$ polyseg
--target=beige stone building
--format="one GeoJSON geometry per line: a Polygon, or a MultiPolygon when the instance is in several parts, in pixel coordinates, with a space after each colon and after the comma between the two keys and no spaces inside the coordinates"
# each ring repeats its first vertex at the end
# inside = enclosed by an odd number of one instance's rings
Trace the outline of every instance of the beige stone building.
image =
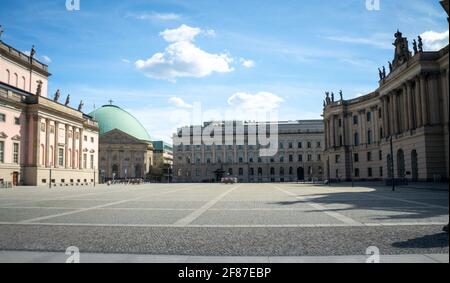
{"type": "Polygon", "coordinates": [[[75,109],[70,106],[69,100],[64,104],[59,103],[59,94],[53,99],[47,99],[47,89],[49,73],[48,66],[0,41],[0,184],[42,186],[51,184],[57,186],[80,185],[86,185],[95,183],[98,176],[97,170],[98,154],[98,125],[87,115],[80,111],[81,107],[75,109]]]}
{"type": "MultiPolygon", "coordinates": [[[[429,51],[423,50],[421,39],[413,40],[413,50],[410,52],[408,40],[398,31],[395,35],[395,54],[387,75],[385,69],[379,71],[380,75],[379,88],[372,93],[355,99],[334,101],[328,94],[324,110],[325,136],[325,148],[326,178],[334,180],[377,180],[390,179],[393,173],[395,178],[412,181],[431,181],[448,180],[449,174],[449,67],[448,46],[438,51],[429,51]],[[391,153],[391,139],[393,145],[391,153]]],[[[448,12],[448,1],[442,1],[443,5],[448,12]]]]}
{"type": "MultiPolygon", "coordinates": [[[[323,122],[319,120],[309,120],[307,121],[276,122],[278,129],[278,145],[276,154],[272,156],[260,156],[260,146],[249,144],[249,126],[255,123],[237,122],[244,126],[244,136],[242,145],[235,141],[233,145],[219,144],[209,145],[193,143],[193,141],[198,140],[193,131],[187,130],[192,133],[191,144],[174,145],[174,182],[217,182],[224,176],[234,176],[241,182],[293,182],[307,180],[321,180],[324,172],[323,157],[323,122]]],[[[205,123],[203,129],[211,123],[205,123]]],[[[179,129],[179,134],[183,133],[183,129],[179,129]]],[[[225,141],[225,129],[222,136],[225,141]]]]}

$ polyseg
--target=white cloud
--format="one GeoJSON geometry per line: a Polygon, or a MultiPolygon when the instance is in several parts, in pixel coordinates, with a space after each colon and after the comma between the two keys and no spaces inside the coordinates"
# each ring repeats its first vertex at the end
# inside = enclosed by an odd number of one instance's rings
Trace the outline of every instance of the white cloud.
{"type": "Polygon", "coordinates": [[[125,16],[127,17],[131,17],[136,19],[139,20],[168,21],[176,21],[181,19],[181,15],[173,13],[165,13],[151,12],[149,13],[141,13],[139,14],[129,13],[125,16]]]}
{"type": "Polygon", "coordinates": [[[215,72],[220,73],[232,72],[234,70],[230,65],[234,60],[226,54],[215,54],[209,53],[199,48],[193,44],[194,38],[203,32],[201,29],[183,25],[176,29],[162,31],[160,34],[167,42],[172,43],[161,53],[157,53],[147,60],[138,60],[135,64],[138,70],[143,71],[147,76],[158,79],[164,79],[172,81],[179,77],[194,77],[198,78],[208,76],[215,72]]]}
{"type": "Polygon", "coordinates": [[[186,41],[190,42],[194,40],[196,36],[200,34],[203,31],[199,28],[194,28],[183,24],[179,28],[173,29],[167,29],[159,34],[167,41],[170,42],[177,42],[186,41]]]}
{"type": "Polygon", "coordinates": [[[169,103],[177,107],[181,108],[185,108],[189,109],[193,108],[193,105],[187,103],[182,99],[178,97],[173,97],[169,99],[169,103]]]}
{"type": "Polygon", "coordinates": [[[422,40],[423,38],[424,50],[427,51],[437,51],[443,48],[449,44],[449,32],[448,30],[446,31],[441,33],[432,31],[428,31],[421,34],[422,40]]]}
{"type": "Polygon", "coordinates": [[[121,59],[122,62],[127,64],[131,63],[131,61],[127,59],[121,59]]]}
{"type": "Polygon", "coordinates": [[[42,57],[41,55],[43,62],[44,60],[44,63],[48,64],[52,62],[51,58],[47,57],[49,56],[44,55],[42,57]]]}
{"type": "Polygon", "coordinates": [[[242,65],[243,66],[247,68],[251,68],[255,67],[255,62],[253,60],[249,60],[242,58],[241,57],[240,61],[242,65]]]}
{"type": "Polygon", "coordinates": [[[255,112],[270,112],[275,110],[279,108],[284,99],[274,94],[267,92],[258,92],[257,94],[253,94],[238,92],[231,96],[228,100],[228,104],[233,107],[240,109],[244,111],[255,112]]]}
{"type": "Polygon", "coordinates": [[[371,36],[365,37],[338,36],[332,36],[326,37],[326,39],[338,42],[353,44],[358,44],[367,45],[382,49],[392,49],[392,36],[388,34],[382,33],[378,33],[371,36]]]}

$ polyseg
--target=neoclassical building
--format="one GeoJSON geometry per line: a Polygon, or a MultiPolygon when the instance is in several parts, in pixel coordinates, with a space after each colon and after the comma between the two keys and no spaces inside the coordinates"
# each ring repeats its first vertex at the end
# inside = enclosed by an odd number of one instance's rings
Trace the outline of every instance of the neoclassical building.
{"type": "Polygon", "coordinates": [[[154,148],[148,133],[139,121],[129,113],[117,106],[110,104],[97,109],[90,114],[98,123],[100,128],[99,159],[99,167],[102,180],[139,178],[145,178],[154,162],[153,152],[154,148]]]}
{"type": "MultiPolygon", "coordinates": [[[[420,38],[413,41],[411,52],[407,39],[398,31],[395,35],[395,47],[394,58],[387,72],[385,68],[379,70],[379,87],[374,92],[355,99],[334,101],[328,93],[323,115],[325,126],[325,149],[326,175],[328,179],[351,180],[380,180],[394,178],[415,181],[438,181],[449,180],[449,61],[448,46],[438,51],[425,51],[420,38]]],[[[448,1],[441,1],[448,14],[448,1]]]]}
{"type": "Polygon", "coordinates": [[[93,184],[98,177],[97,169],[98,155],[98,125],[92,118],[81,111],[82,105],[75,109],[71,107],[69,98],[63,105],[59,101],[59,91],[52,100],[47,97],[48,79],[49,75],[48,66],[6,44],[0,40],[0,183],[4,184],[41,186],[46,185],[60,186],[93,184]]]}
{"type": "MultiPolygon", "coordinates": [[[[224,176],[233,176],[238,178],[240,182],[248,182],[252,183],[263,182],[293,182],[307,180],[321,180],[324,172],[323,157],[324,135],[323,120],[307,120],[303,121],[276,122],[278,130],[278,143],[276,153],[272,156],[260,156],[260,146],[249,144],[249,134],[255,123],[247,122],[232,122],[235,128],[230,135],[238,131],[235,127],[243,127],[242,145],[235,140],[232,146],[224,143],[211,145],[195,143],[196,140],[202,140],[197,135],[213,122],[205,123],[199,132],[195,131],[193,127],[182,128],[178,130],[178,136],[185,132],[191,132],[190,143],[174,145],[174,162],[173,177],[175,182],[217,182],[224,176]]],[[[223,127],[231,122],[219,122],[216,126],[223,127]]],[[[223,136],[222,140],[227,140],[225,128],[222,132],[223,136]]]]}

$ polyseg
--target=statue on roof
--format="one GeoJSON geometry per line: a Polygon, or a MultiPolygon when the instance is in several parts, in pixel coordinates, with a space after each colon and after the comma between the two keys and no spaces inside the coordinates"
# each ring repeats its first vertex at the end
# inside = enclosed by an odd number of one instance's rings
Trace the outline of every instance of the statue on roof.
{"type": "Polygon", "coordinates": [[[69,94],[66,99],[65,104],[65,106],[68,106],[70,103],[70,94],[69,94]]]}
{"type": "Polygon", "coordinates": [[[395,47],[395,54],[394,59],[392,63],[393,65],[393,69],[397,68],[398,67],[408,61],[411,57],[411,53],[409,50],[408,41],[406,37],[403,37],[402,33],[398,30],[396,34],[395,35],[395,41],[393,44],[395,47]]]}
{"type": "Polygon", "coordinates": [[[386,78],[386,69],[384,65],[382,69],[383,77],[384,78],[386,78]]]}
{"type": "Polygon", "coordinates": [[[335,97],[334,92],[331,92],[331,101],[334,102],[335,101],[335,97]]]}
{"type": "Polygon", "coordinates": [[[40,80],[38,80],[37,83],[37,89],[36,94],[37,96],[41,96],[42,92],[42,86],[43,82],[40,80]]]}
{"type": "Polygon", "coordinates": [[[388,61],[390,73],[393,71],[393,66],[391,62],[389,61],[388,61]]]}
{"type": "Polygon", "coordinates": [[[33,58],[34,57],[36,53],[35,46],[33,45],[31,50],[30,53],[30,57],[33,58]]]}
{"type": "Polygon", "coordinates": [[[413,43],[413,48],[414,54],[415,56],[418,52],[418,49],[417,42],[414,38],[413,43]]]}
{"type": "Polygon", "coordinates": [[[0,39],[1,37],[4,32],[3,27],[2,29],[2,25],[0,25],[0,39]]]}
{"type": "Polygon", "coordinates": [[[54,101],[57,102],[59,101],[61,94],[60,95],[60,90],[58,89],[55,94],[54,97],[54,101]]]}
{"type": "Polygon", "coordinates": [[[341,90],[339,91],[340,99],[342,102],[343,100],[343,91],[341,90]]]}
{"type": "Polygon", "coordinates": [[[78,107],[78,111],[80,111],[81,112],[84,106],[84,104],[82,100],[81,101],[78,107]]]}
{"type": "Polygon", "coordinates": [[[418,48],[420,53],[424,52],[423,51],[423,41],[421,37],[422,36],[418,36],[418,48]]]}
{"type": "Polygon", "coordinates": [[[378,68],[379,73],[379,77],[381,81],[383,78],[383,74],[380,68],[378,68]]]}
{"type": "Polygon", "coordinates": [[[330,94],[330,92],[325,92],[326,96],[326,103],[327,105],[331,103],[330,94]]]}

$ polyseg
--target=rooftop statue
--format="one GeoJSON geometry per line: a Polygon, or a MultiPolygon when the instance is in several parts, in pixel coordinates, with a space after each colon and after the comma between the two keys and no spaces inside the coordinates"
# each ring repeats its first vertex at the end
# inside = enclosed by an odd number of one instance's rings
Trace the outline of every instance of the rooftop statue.
{"type": "Polygon", "coordinates": [[[58,89],[55,94],[54,97],[54,101],[57,102],[59,101],[61,94],[60,95],[60,90],[58,89]]]}
{"type": "Polygon", "coordinates": [[[418,44],[419,52],[423,52],[423,42],[421,36],[418,36],[418,44]]]}
{"type": "Polygon", "coordinates": [[[414,56],[415,55],[418,53],[418,48],[416,40],[414,38],[413,43],[414,56]]]}
{"type": "Polygon", "coordinates": [[[343,92],[341,89],[339,93],[340,97],[340,100],[343,101],[343,92]]]}
{"type": "Polygon", "coordinates": [[[2,29],[2,25],[0,25],[0,39],[1,37],[4,32],[3,27],[2,29]]]}
{"type": "Polygon", "coordinates": [[[393,44],[395,47],[395,54],[393,62],[393,69],[397,68],[398,67],[409,60],[411,58],[411,54],[409,50],[407,37],[406,39],[399,30],[395,35],[395,41],[393,44]]]}
{"type": "Polygon", "coordinates": [[[70,103],[70,94],[69,94],[66,99],[65,104],[65,106],[68,106],[70,103]]]}
{"type": "Polygon", "coordinates": [[[81,112],[84,106],[84,105],[83,101],[81,101],[78,107],[78,111],[80,111],[81,112]]]}

